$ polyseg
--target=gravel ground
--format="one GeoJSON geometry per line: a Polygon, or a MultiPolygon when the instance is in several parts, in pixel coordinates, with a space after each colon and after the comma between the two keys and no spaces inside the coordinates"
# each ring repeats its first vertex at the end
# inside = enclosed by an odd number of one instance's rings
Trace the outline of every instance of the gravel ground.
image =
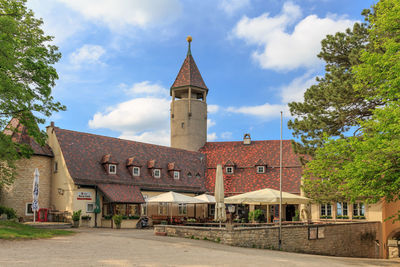
{"type": "Polygon", "coordinates": [[[71,236],[48,239],[23,241],[0,241],[0,266],[305,266],[309,267],[334,266],[400,266],[400,260],[384,260],[332,257],[300,254],[259,249],[242,248],[223,245],[209,241],[157,236],[153,235],[153,230],[128,230],[98,229],[80,228],[77,234],[71,236]]]}

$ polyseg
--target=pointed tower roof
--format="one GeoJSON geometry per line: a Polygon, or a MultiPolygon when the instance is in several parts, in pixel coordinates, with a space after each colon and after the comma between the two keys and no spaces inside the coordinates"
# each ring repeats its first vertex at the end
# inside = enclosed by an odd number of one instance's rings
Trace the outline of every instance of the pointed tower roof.
{"type": "Polygon", "coordinates": [[[192,86],[204,89],[208,91],[208,89],[204,82],[202,77],[192,56],[190,46],[192,39],[189,35],[187,38],[188,44],[188,52],[186,57],[176,78],[175,81],[171,87],[171,90],[175,88],[187,86],[192,86]]]}

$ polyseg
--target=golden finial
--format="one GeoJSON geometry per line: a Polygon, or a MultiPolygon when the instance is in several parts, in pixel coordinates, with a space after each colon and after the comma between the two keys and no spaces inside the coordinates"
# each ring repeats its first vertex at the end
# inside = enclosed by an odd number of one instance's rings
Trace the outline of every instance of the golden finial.
{"type": "Polygon", "coordinates": [[[186,41],[190,43],[192,40],[192,38],[189,34],[189,36],[187,36],[186,40],[188,40],[186,41]]]}

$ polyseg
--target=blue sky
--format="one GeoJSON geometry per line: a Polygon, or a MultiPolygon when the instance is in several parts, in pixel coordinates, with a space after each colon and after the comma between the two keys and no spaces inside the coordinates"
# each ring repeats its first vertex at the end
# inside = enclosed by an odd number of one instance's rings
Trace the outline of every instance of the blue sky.
{"type": "Polygon", "coordinates": [[[323,75],[324,65],[316,56],[320,49],[320,42],[326,35],[345,30],[357,21],[362,21],[361,11],[376,2],[371,0],[304,0],[300,1],[256,0],[183,1],[173,0],[29,0],[28,5],[44,22],[45,33],[55,36],[54,43],[59,47],[63,57],[56,66],[60,77],[53,91],[54,98],[67,106],[67,111],[55,114],[48,120],[62,128],[165,145],[169,145],[169,89],[176,77],[187,52],[186,35],[193,36],[192,54],[209,90],[207,101],[209,106],[208,141],[223,141],[242,140],[244,133],[250,133],[253,140],[280,139],[280,110],[284,112],[284,139],[291,139],[292,135],[285,125],[290,117],[287,106],[288,101],[301,101],[304,90],[315,82],[315,77],[323,75]]]}

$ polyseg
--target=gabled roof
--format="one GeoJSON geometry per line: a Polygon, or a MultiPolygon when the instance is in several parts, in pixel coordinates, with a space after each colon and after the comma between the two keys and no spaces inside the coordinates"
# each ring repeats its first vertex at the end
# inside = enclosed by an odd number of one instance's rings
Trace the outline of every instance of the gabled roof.
{"type": "Polygon", "coordinates": [[[143,203],[145,202],[143,197],[138,186],[118,184],[99,184],[98,187],[104,194],[111,202],[124,203],[143,203]]]}
{"type": "Polygon", "coordinates": [[[172,89],[180,87],[191,86],[192,86],[204,89],[208,91],[208,89],[204,82],[199,70],[191,54],[192,53],[188,53],[187,57],[186,57],[176,78],[175,81],[171,87],[171,96],[172,94],[172,89]]]}
{"type": "Polygon", "coordinates": [[[149,144],[127,140],[91,134],[66,130],[55,127],[54,130],[59,143],[69,172],[75,183],[82,185],[115,184],[137,185],[142,189],[150,190],[190,192],[196,192],[201,193],[205,191],[205,164],[202,153],[167,147],[149,144]],[[102,159],[105,154],[111,154],[112,161],[119,163],[117,166],[117,173],[112,175],[108,175],[101,164],[102,159]],[[167,170],[169,162],[176,162],[182,170],[181,176],[179,180],[175,180],[169,175],[167,170]],[[134,157],[136,163],[141,166],[140,177],[132,176],[131,172],[126,164],[127,159],[134,157]],[[161,178],[154,178],[148,166],[148,162],[153,160],[156,167],[161,166],[161,178]],[[193,177],[188,179],[187,175],[188,172],[195,173],[200,173],[200,178],[193,177]]]}
{"type": "MultiPolygon", "coordinates": [[[[253,141],[248,145],[244,145],[242,141],[234,142],[208,142],[199,150],[207,155],[207,169],[206,184],[208,192],[213,192],[215,185],[215,174],[217,164],[224,164],[229,160],[237,165],[234,174],[224,175],[224,186],[226,194],[231,194],[248,192],[260,189],[269,188],[279,190],[279,176],[280,140],[267,140],[265,141],[253,141]],[[261,158],[268,167],[265,173],[256,173],[256,166],[260,161],[261,158]]],[[[298,155],[295,154],[290,140],[283,140],[283,162],[282,177],[283,191],[291,193],[300,193],[300,185],[302,173],[302,167],[298,155]]]]}
{"type": "Polygon", "coordinates": [[[7,135],[11,136],[13,142],[15,142],[21,144],[25,144],[31,147],[34,155],[37,155],[53,157],[53,153],[51,149],[47,144],[43,146],[39,145],[34,139],[33,137],[29,136],[26,127],[22,124],[20,123],[19,119],[15,118],[13,118],[4,130],[4,134],[7,135]]]}

